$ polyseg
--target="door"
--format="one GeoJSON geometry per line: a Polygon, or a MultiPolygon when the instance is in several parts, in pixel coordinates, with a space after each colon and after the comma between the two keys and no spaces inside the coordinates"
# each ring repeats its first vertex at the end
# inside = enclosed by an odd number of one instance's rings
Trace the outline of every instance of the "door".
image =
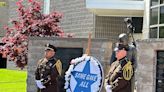
{"type": "Polygon", "coordinates": [[[157,63],[156,70],[157,68],[156,73],[156,92],[164,92],[164,51],[157,51],[157,63]]]}
{"type": "Polygon", "coordinates": [[[0,68],[6,68],[7,63],[7,59],[2,57],[2,54],[0,54],[0,68]]]}
{"type": "Polygon", "coordinates": [[[62,75],[59,79],[60,83],[60,87],[61,91],[59,92],[65,92],[64,89],[64,85],[65,81],[64,76],[65,76],[65,72],[68,70],[70,63],[71,60],[77,58],[77,57],[81,57],[83,53],[83,48],[57,48],[56,57],[61,60],[63,69],[62,74],[62,75]]]}

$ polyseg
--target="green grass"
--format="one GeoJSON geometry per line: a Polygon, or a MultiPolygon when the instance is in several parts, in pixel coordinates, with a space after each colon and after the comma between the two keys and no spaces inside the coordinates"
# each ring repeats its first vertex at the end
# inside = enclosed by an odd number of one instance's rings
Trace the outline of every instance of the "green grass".
{"type": "Polygon", "coordinates": [[[25,71],[14,70],[0,69],[0,92],[26,92],[26,86],[27,72],[25,71]]]}

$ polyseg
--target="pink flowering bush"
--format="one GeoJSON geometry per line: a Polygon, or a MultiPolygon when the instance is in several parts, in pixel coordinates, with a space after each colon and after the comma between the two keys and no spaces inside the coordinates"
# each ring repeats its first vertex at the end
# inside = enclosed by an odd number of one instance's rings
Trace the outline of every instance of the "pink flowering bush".
{"type": "MultiPolygon", "coordinates": [[[[3,57],[7,57],[10,61],[14,61],[16,64],[18,68],[19,66],[22,70],[26,64],[27,66],[27,57],[28,47],[27,49],[28,43],[28,37],[33,36],[46,37],[55,36],[62,37],[64,36],[64,32],[62,30],[58,25],[59,22],[62,17],[62,14],[56,11],[51,13],[47,15],[42,14],[41,9],[41,3],[36,1],[37,0],[28,0],[29,5],[28,6],[27,8],[22,4],[23,0],[19,0],[16,4],[18,6],[17,13],[18,11],[18,16],[17,20],[11,20],[11,22],[12,26],[8,27],[9,26],[5,26],[4,29],[7,31],[5,36],[2,38],[2,42],[6,44],[5,45],[0,47],[0,53],[4,54],[3,55],[3,57]]],[[[70,36],[69,34],[68,36],[70,36]]]]}

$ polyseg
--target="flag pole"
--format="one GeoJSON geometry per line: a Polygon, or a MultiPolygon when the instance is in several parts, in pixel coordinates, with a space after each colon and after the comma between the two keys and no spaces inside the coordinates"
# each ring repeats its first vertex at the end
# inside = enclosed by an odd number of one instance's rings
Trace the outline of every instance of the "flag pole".
{"type": "Polygon", "coordinates": [[[88,57],[90,55],[91,43],[91,33],[89,33],[88,43],[87,48],[85,52],[86,55],[87,53],[88,57]]]}

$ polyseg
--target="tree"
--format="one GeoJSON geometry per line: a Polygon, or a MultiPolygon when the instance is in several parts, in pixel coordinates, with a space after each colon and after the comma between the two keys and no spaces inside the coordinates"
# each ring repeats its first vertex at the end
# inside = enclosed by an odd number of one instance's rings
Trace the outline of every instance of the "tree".
{"type": "Polygon", "coordinates": [[[28,43],[28,38],[32,36],[47,37],[55,36],[59,37],[63,37],[64,36],[64,32],[62,30],[58,25],[59,22],[62,17],[62,14],[58,12],[55,11],[47,15],[42,14],[41,9],[41,3],[36,1],[37,0],[28,0],[29,7],[26,7],[22,4],[23,0],[19,0],[16,4],[18,6],[17,13],[18,11],[18,16],[17,20],[12,20],[10,21],[12,25],[13,26],[6,26],[3,28],[7,31],[5,35],[2,39],[2,42],[6,44],[5,45],[0,47],[0,51],[3,55],[3,57],[8,57],[9,61],[14,61],[16,64],[18,68],[19,66],[22,70],[26,64],[27,66],[28,57],[27,59],[28,47],[27,49],[28,43]]]}

